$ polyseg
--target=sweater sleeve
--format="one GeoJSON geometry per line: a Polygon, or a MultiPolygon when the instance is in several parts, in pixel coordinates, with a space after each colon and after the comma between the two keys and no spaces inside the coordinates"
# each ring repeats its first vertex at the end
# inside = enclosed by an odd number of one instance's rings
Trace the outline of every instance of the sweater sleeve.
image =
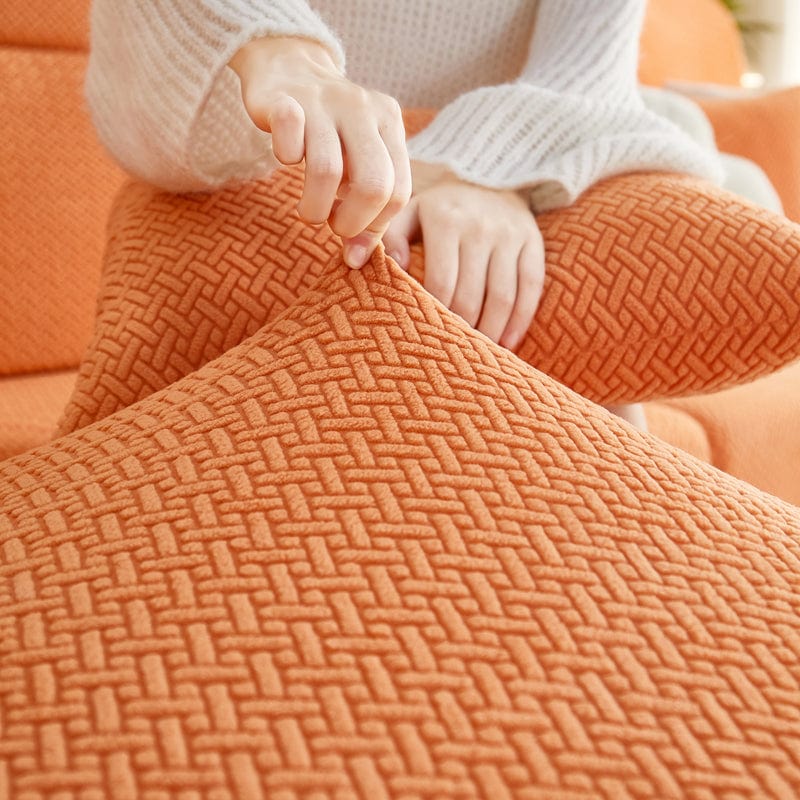
{"type": "Polygon", "coordinates": [[[646,0],[540,0],[529,57],[517,82],[481,88],[465,93],[443,108],[429,127],[408,141],[412,159],[445,165],[460,178],[486,187],[527,190],[534,212],[571,204],[588,186],[609,175],[638,170],[666,170],[695,174],[717,181],[721,174],[716,157],[693,142],[679,128],[646,108],[637,87],[638,44],[646,0]]]}
{"type": "Polygon", "coordinates": [[[277,165],[271,150],[271,137],[254,126],[243,108],[236,76],[226,65],[235,52],[250,39],[268,35],[296,36],[316,40],[328,47],[340,68],[345,64],[341,44],[303,0],[94,0],[91,18],[91,46],[85,88],[89,109],[100,139],[119,163],[134,175],[171,191],[205,190],[238,178],[263,176],[277,165]]]}

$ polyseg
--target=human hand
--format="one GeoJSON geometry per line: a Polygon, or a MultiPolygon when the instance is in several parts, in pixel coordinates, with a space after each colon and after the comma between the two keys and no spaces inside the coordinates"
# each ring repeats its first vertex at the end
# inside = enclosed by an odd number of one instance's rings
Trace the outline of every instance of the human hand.
{"type": "Polygon", "coordinates": [[[408,268],[411,243],[422,238],[425,248],[424,287],[445,305],[494,341],[510,349],[516,348],[528,329],[541,297],[545,271],[543,242],[535,218],[524,199],[515,192],[491,189],[464,182],[441,167],[412,162],[413,194],[410,202],[391,222],[383,238],[386,251],[404,268],[408,268]]]}
{"type": "Polygon", "coordinates": [[[255,125],[272,134],[273,151],[277,160],[284,165],[296,164],[305,159],[305,183],[297,214],[305,221],[316,225],[328,221],[332,230],[343,238],[345,261],[352,267],[363,267],[391,221],[409,200],[412,183],[401,110],[395,99],[352,83],[341,73],[327,49],[317,42],[300,38],[268,37],[251,41],[237,52],[228,64],[240,78],[244,107],[255,125]]]}

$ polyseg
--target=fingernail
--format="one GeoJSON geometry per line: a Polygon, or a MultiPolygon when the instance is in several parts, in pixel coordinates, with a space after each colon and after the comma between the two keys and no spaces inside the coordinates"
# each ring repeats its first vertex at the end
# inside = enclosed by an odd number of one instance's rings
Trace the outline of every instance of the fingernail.
{"type": "Polygon", "coordinates": [[[344,258],[346,263],[352,268],[361,268],[367,260],[367,249],[361,245],[353,245],[345,247],[344,258]]]}
{"type": "Polygon", "coordinates": [[[512,333],[505,337],[504,341],[500,343],[508,349],[512,351],[516,349],[519,344],[521,339],[520,335],[516,333],[512,333]]]}
{"type": "Polygon", "coordinates": [[[399,251],[394,250],[389,252],[386,254],[400,266],[404,268],[402,257],[399,251]]]}

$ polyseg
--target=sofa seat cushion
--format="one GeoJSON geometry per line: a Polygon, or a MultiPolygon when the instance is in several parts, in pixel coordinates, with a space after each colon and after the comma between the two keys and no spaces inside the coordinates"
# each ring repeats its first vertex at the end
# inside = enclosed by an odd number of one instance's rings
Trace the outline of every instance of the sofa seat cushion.
{"type": "Polygon", "coordinates": [[[72,391],[76,376],[73,370],[47,373],[36,373],[11,376],[0,376],[0,460],[4,459],[45,443],[51,439],[72,391]]]}
{"type": "MultiPolygon", "coordinates": [[[[691,177],[651,173],[618,176],[591,187],[573,206],[538,216],[547,258],[544,294],[532,326],[517,350],[519,357],[598,403],[617,403],[712,391],[774,371],[800,355],[800,226],[691,177]]],[[[92,422],[171,383],[251,335],[300,296],[329,266],[342,244],[326,228],[310,229],[296,216],[295,205],[302,191],[302,170],[282,169],[263,181],[244,184],[206,195],[173,195],[130,182],[118,196],[111,217],[95,327],[61,431],[65,433],[92,422]]],[[[422,247],[414,247],[410,274],[422,278],[422,247]]]]}
{"type": "Polygon", "coordinates": [[[800,627],[800,511],[641,434],[477,334],[378,252],[361,272],[337,262],[278,318],[236,348],[158,393],[43,448],[0,465],[0,718],[3,722],[4,779],[12,796],[78,788],[88,796],[308,797],[395,798],[415,797],[684,798],[729,794],[744,798],[789,797],[800,782],[800,660],[795,633],[800,627]]]}
{"type": "Polygon", "coordinates": [[[665,442],[686,452],[708,463],[713,464],[711,446],[707,432],[700,422],[688,413],[673,405],[663,401],[655,401],[644,404],[645,417],[648,431],[665,442]]]}
{"type": "Polygon", "coordinates": [[[778,372],[748,384],[731,388],[711,395],[667,400],[665,405],[694,419],[707,434],[710,450],[709,461],[721,469],[783,499],[800,506],[800,364],[794,364],[778,372]]]}

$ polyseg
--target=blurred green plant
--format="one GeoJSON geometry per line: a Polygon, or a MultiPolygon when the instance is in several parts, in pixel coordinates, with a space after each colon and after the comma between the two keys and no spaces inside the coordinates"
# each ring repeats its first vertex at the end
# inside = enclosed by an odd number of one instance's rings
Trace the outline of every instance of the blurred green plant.
{"type": "Polygon", "coordinates": [[[775,30],[775,26],[769,23],[748,18],[746,12],[746,3],[741,0],[720,0],[735,17],[739,28],[742,34],[747,34],[767,32],[771,32],[775,30]]]}

